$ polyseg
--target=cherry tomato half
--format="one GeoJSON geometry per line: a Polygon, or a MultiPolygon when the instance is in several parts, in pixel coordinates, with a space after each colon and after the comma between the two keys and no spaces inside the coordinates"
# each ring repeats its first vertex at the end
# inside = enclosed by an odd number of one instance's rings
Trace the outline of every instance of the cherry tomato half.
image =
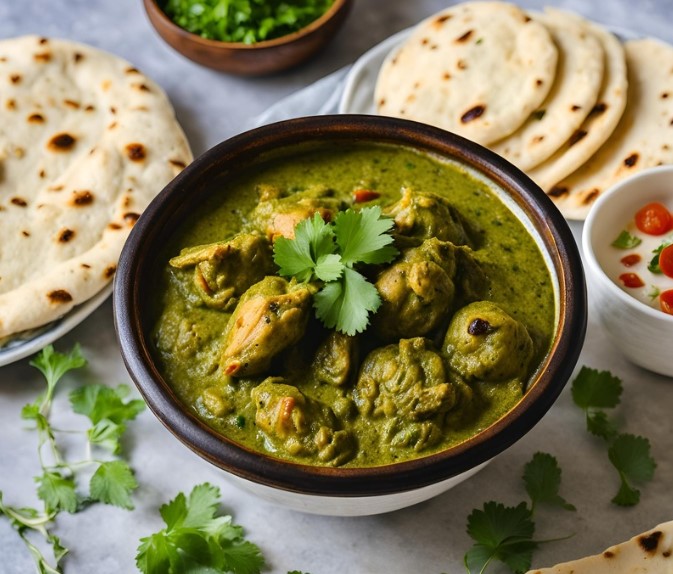
{"type": "Polygon", "coordinates": [[[665,275],[669,277],[673,277],[673,244],[666,246],[660,253],[659,258],[659,266],[661,270],[665,275]]]}
{"type": "Polygon", "coordinates": [[[666,313],[673,315],[673,289],[662,292],[660,295],[660,306],[662,310],[666,313]]]}
{"type": "Polygon", "coordinates": [[[673,228],[673,216],[663,204],[656,202],[652,202],[641,208],[635,215],[635,222],[638,229],[644,233],[651,235],[661,235],[667,232],[673,228]]]}

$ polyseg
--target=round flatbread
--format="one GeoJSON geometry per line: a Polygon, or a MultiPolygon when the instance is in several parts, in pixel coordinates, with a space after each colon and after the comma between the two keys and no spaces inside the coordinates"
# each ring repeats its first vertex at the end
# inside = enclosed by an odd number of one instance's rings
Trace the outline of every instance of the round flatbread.
{"type": "Polygon", "coordinates": [[[616,127],[624,111],[626,104],[628,85],[625,55],[622,43],[610,32],[600,25],[589,23],[590,29],[601,41],[605,55],[605,70],[601,89],[596,105],[582,124],[552,156],[526,173],[544,190],[549,191],[554,185],[577,169],[591,157],[594,153],[610,136],[616,127]]]}
{"type": "Polygon", "coordinates": [[[506,138],[490,146],[492,150],[506,158],[524,171],[537,165],[549,157],[566,142],[579,127],[594,107],[600,92],[604,71],[604,52],[601,42],[591,31],[586,21],[577,15],[554,9],[546,9],[544,14],[529,14],[537,21],[546,26],[557,46],[559,55],[556,76],[548,96],[519,129],[506,138]]]}
{"type": "Polygon", "coordinates": [[[157,85],[124,60],[91,47],[67,41],[29,36],[0,41],[0,200],[0,340],[49,323],[100,291],[113,277],[122,247],[135,221],[152,198],[193,158],[167,97],[157,85]]]}
{"type": "Polygon", "coordinates": [[[673,572],[673,522],[665,522],[650,530],[634,537],[627,541],[608,548],[601,554],[578,559],[547,568],[530,570],[527,574],[611,574],[615,573],[626,574],[664,574],[673,572]]]}
{"type": "Polygon", "coordinates": [[[469,2],[448,8],[419,24],[400,48],[385,61],[378,76],[375,92],[375,103],[379,114],[414,120],[441,127],[485,145],[507,136],[519,127],[542,102],[551,89],[558,57],[557,49],[547,29],[514,5],[498,2],[469,2]]]}
{"type": "Polygon", "coordinates": [[[626,108],[618,125],[605,144],[585,163],[567,178],[558,183],[548,192],[567,219],[584,219],[596,198],[605,190],[622,179],[648,167],[673,163],[673,47],[653,39],[642,39],[626,42],[625,47],[629,85],[626,108]]]}

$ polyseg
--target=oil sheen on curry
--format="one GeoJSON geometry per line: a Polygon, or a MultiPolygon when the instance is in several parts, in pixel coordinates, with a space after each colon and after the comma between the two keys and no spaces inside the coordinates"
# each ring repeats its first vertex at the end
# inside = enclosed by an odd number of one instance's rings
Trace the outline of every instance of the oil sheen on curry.
{"type": "Polygon", "coordinates": [[[165,250],[151,337],[161,371],[178,396],[198,417],[221,434],[252,449],[305,464],[332,466],[367,466],[387,464],[431,454],[461,442],[489,426],[520,400],[532,375],[548,351],[555,324],[554,293],[548,268],[532,236],[493,191],[459,166],[403,147],[371,144],[343,145],[307,150],[298,157],[269,160],[228,182],[177,230],[165,250]],[[377,204],[394,222],[392,232],[399,255],[387,265],[360,265],[357,270],[376,286],[382,303],[364,332],[351,336],[324,327],[314,314],[312,297],[320,285],[280,277],[273,256],[273,242],[280,236],[293,237],[295,224],[317,213],[328,222],[342,209],[358,209],[377,204]]]}

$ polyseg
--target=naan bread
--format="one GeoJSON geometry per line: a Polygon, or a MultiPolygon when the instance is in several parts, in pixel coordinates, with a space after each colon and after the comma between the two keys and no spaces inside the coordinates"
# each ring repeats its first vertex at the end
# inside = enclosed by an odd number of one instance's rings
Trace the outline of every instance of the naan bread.
{"type": "Polygon", "coordinates": [[[649,167],[673,163],[673,47],[653,39],[643,39],[626,42],[625,47],[629,85],[626,108],[619,124],[606,143],[585,163],[567,178],[558,183],[548,192],[566,218],[573,219],[583,219],[596,199],[603,191],[623,178],[649,167]]]}
{"type": "Polygon", "coordinates": [[[490,146],[492,150],[506,158],[523,170],[528,170],[548,158],[570,138],[595,106],[603,80],[605,55],[601,42],[589,28],[588,23],[577,15],[554,9],[547,9],[544,14],[530,14],[533,19],[546,26],[558,48],[559,57],[555,79],[546,99],[518,130],[506,138],[490,146]]]}
{"type": "Polygon", "coordinates": [[[601,41],[606,56],[604,75],[599,97],[595,106],[583,123],[563,145],[549,158],[526,173],[547,192],[558,182],[569,175],[587,161],[602,144],[606,142],[618,124],[626,105],[628,84],[625,55],[622,43],[609,31],[597,24],[589,23],[590,29],[601,41]]]}
{"type": "Polygon", "coordinates": [[[51,322],[101,290],[113,277],[122,246],[136,220],[152,198],[193,158],[167,97],[158,86],[124,60],[88,46],[67,41],[29,36],[0,41],[0,222],[0,340],[51,322]]]}
{"type": "Polygon", "coordinates": [[[527,574],[673,574],[673,522],[666,522],[645,533],[638,535],[623,543],[608,548],[601,554],[587,557],[564,563],[548,568],[531,570],[527,574]]]}
{"type": "Polygon", "coordinates": [[[551,89],[556,69],[558,51],[547,29],[514,5],[498,2],[470,2],[450,7],[419,24],[404,44],[385,61],[379,74],[375,91],[375,102],[379,114],[410,119],[441,127],[482,144],[489,144],[512,133],[537,109],[551,89]]]}

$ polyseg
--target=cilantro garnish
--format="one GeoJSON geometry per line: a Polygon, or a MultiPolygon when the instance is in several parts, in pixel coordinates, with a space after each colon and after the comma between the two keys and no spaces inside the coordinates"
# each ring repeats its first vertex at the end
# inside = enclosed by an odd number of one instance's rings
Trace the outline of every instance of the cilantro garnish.
{"type": "Polygon", "coordinates": [[[585,412],[587,429],[592,434],[605,440],[608,445],[608,458],[618,472],[620,480],[620,488],[617,494],[612,498],[612,502],[621,506],[633,506],[639,502],[640,492],[632,486],[631,482],[645,482],[652,479],[656,465],[650,453],[650,444],[647,438],[626,433],[619,433],[617,423],[602,409],[611,409],[619,405],[623,388],[621,380],[607,371],[600,371],[583,366],[572,384],[572,394],[574,402],[585,412]]]}
{"type": "Polygon", "coordinates": [[[636,236],[633,235],[626,230],[623,230],[616,239],[612,242],[611,246],[621,249],[631,249],[636,247],[642,243],[642,240],[636,236]]]}
{"type": "Polygon", "coordinates": [[[323,281],[323,288],[313,297],[316,316],[327,326],[349,335],[364,331],[369,323],[369,314],[376,312],[382,302],[376,288],[354,266],[361,264],[379,264],[391,261],[399,252],[390,244],[394,241],[390,234],[394,220],[383,217],[379,205],[356,211],[349,209],[338,214],[333,223],[325,223],[317,212],[312,218],[301,221],[295,228],[295,237],[291,239],[279,237],[274,244],[274,259],[281,275],[295,278],[300,282],[323,281]]]}
{"type": "Polygon", "coordinates": [[[201,35],[205,38],[229,42],[242,42],[248,44],[279,37],[298,30],[320,17],[332,4],[334,0],[267,0],[263,1],[245,0],[236,0],[224,2],[220,0],[163,0],[159,3],[167,15],[177,24],[190,32],[201,35]]]}
{"type": "Polygon", "coordinates": [[[34,422],[38,437],[38,455],[42,473],[35,478],[37,496],[45,504],[42,512],[32,508],[16,508],[3,504],[0,491],[0,513],[8,518],[33,556],[39,572],[57,574],[61,572],[59,563],[68,551],[49,527],[61,511],[76,513],[87,503],[101,502],[129,509],[133,508],[130,496],[137,485],[131,469],[125,461],[100,459],[93,456],[95,447],[102,446],[117,454],[121,451],[120,440],[126,427],[125,423],[135,418],[144,407],[142,400],[125,400],[129,389],[123,385],[113,389],[98,384],[78,388],[71,392],[70,399],[74,412],[87,416],[93,424],[87,431],[60,431],[51,426],[50,415],[57,386],[68,371],[85,367],[86,363],[78,344],[67,354],[56,352],[51,344],[40,352],[30,364],[44,374],[47,388],[35,401],[24,406],[21,412],[22,418],[34,422]],[[56,437],[61,432],[86,434],[88,458],[73,462],[67,460],[56,437]],[[51,566],[40,549],[31,542],[25,534],[30,530],[38,532],[52,548],[55,564],[51,566]],[[93,469],[86,494],[81,492],[80,478],[81,470],[93,469]]]}
{"type": "Polygon", "coordinates": [[[550,454],[537,452],[525,466],[523,478],[526,490],[531,500],[530,508],[525,501],[514,507],[508,507],[500,503],[492,501],[486,502],[481,510],[476,509],[468,516],[467,533],[476,542],[465,555],[464,562],[468,572],[482,574],[493,561],[500,561],[516,573],[527,571],[531,566],[533,552],[540,544],[552,540],[540,541],[534,539],[535,525],[533,517],[538,504],[556,505],[567,510],[576,510],[559,493],[561,477],[561,470],[555,458],[550,454]]]}
{"type": "Polygon", "coordinates": [[[243,529],[233,523],[231,516],[218,515],[220,492],[217,487],[205,483],[194,487],[188,497],[181,493],[159,510],[167,527],[141,540],[136,559],[137,568],[144,574],[180,574],[186,572],[215,572],[239,574],[258,574],[264,566],[264,560],[258,547],[244,538],[243,529]]]}
{"type": "Polygon", "coordinates": [[[659,264],[660,255],[664,248],[671,244],[669,242],[664,242],[651,252],[654,254],[648,265],[648,270],[655,274],[663,274],[659,264]]]}

